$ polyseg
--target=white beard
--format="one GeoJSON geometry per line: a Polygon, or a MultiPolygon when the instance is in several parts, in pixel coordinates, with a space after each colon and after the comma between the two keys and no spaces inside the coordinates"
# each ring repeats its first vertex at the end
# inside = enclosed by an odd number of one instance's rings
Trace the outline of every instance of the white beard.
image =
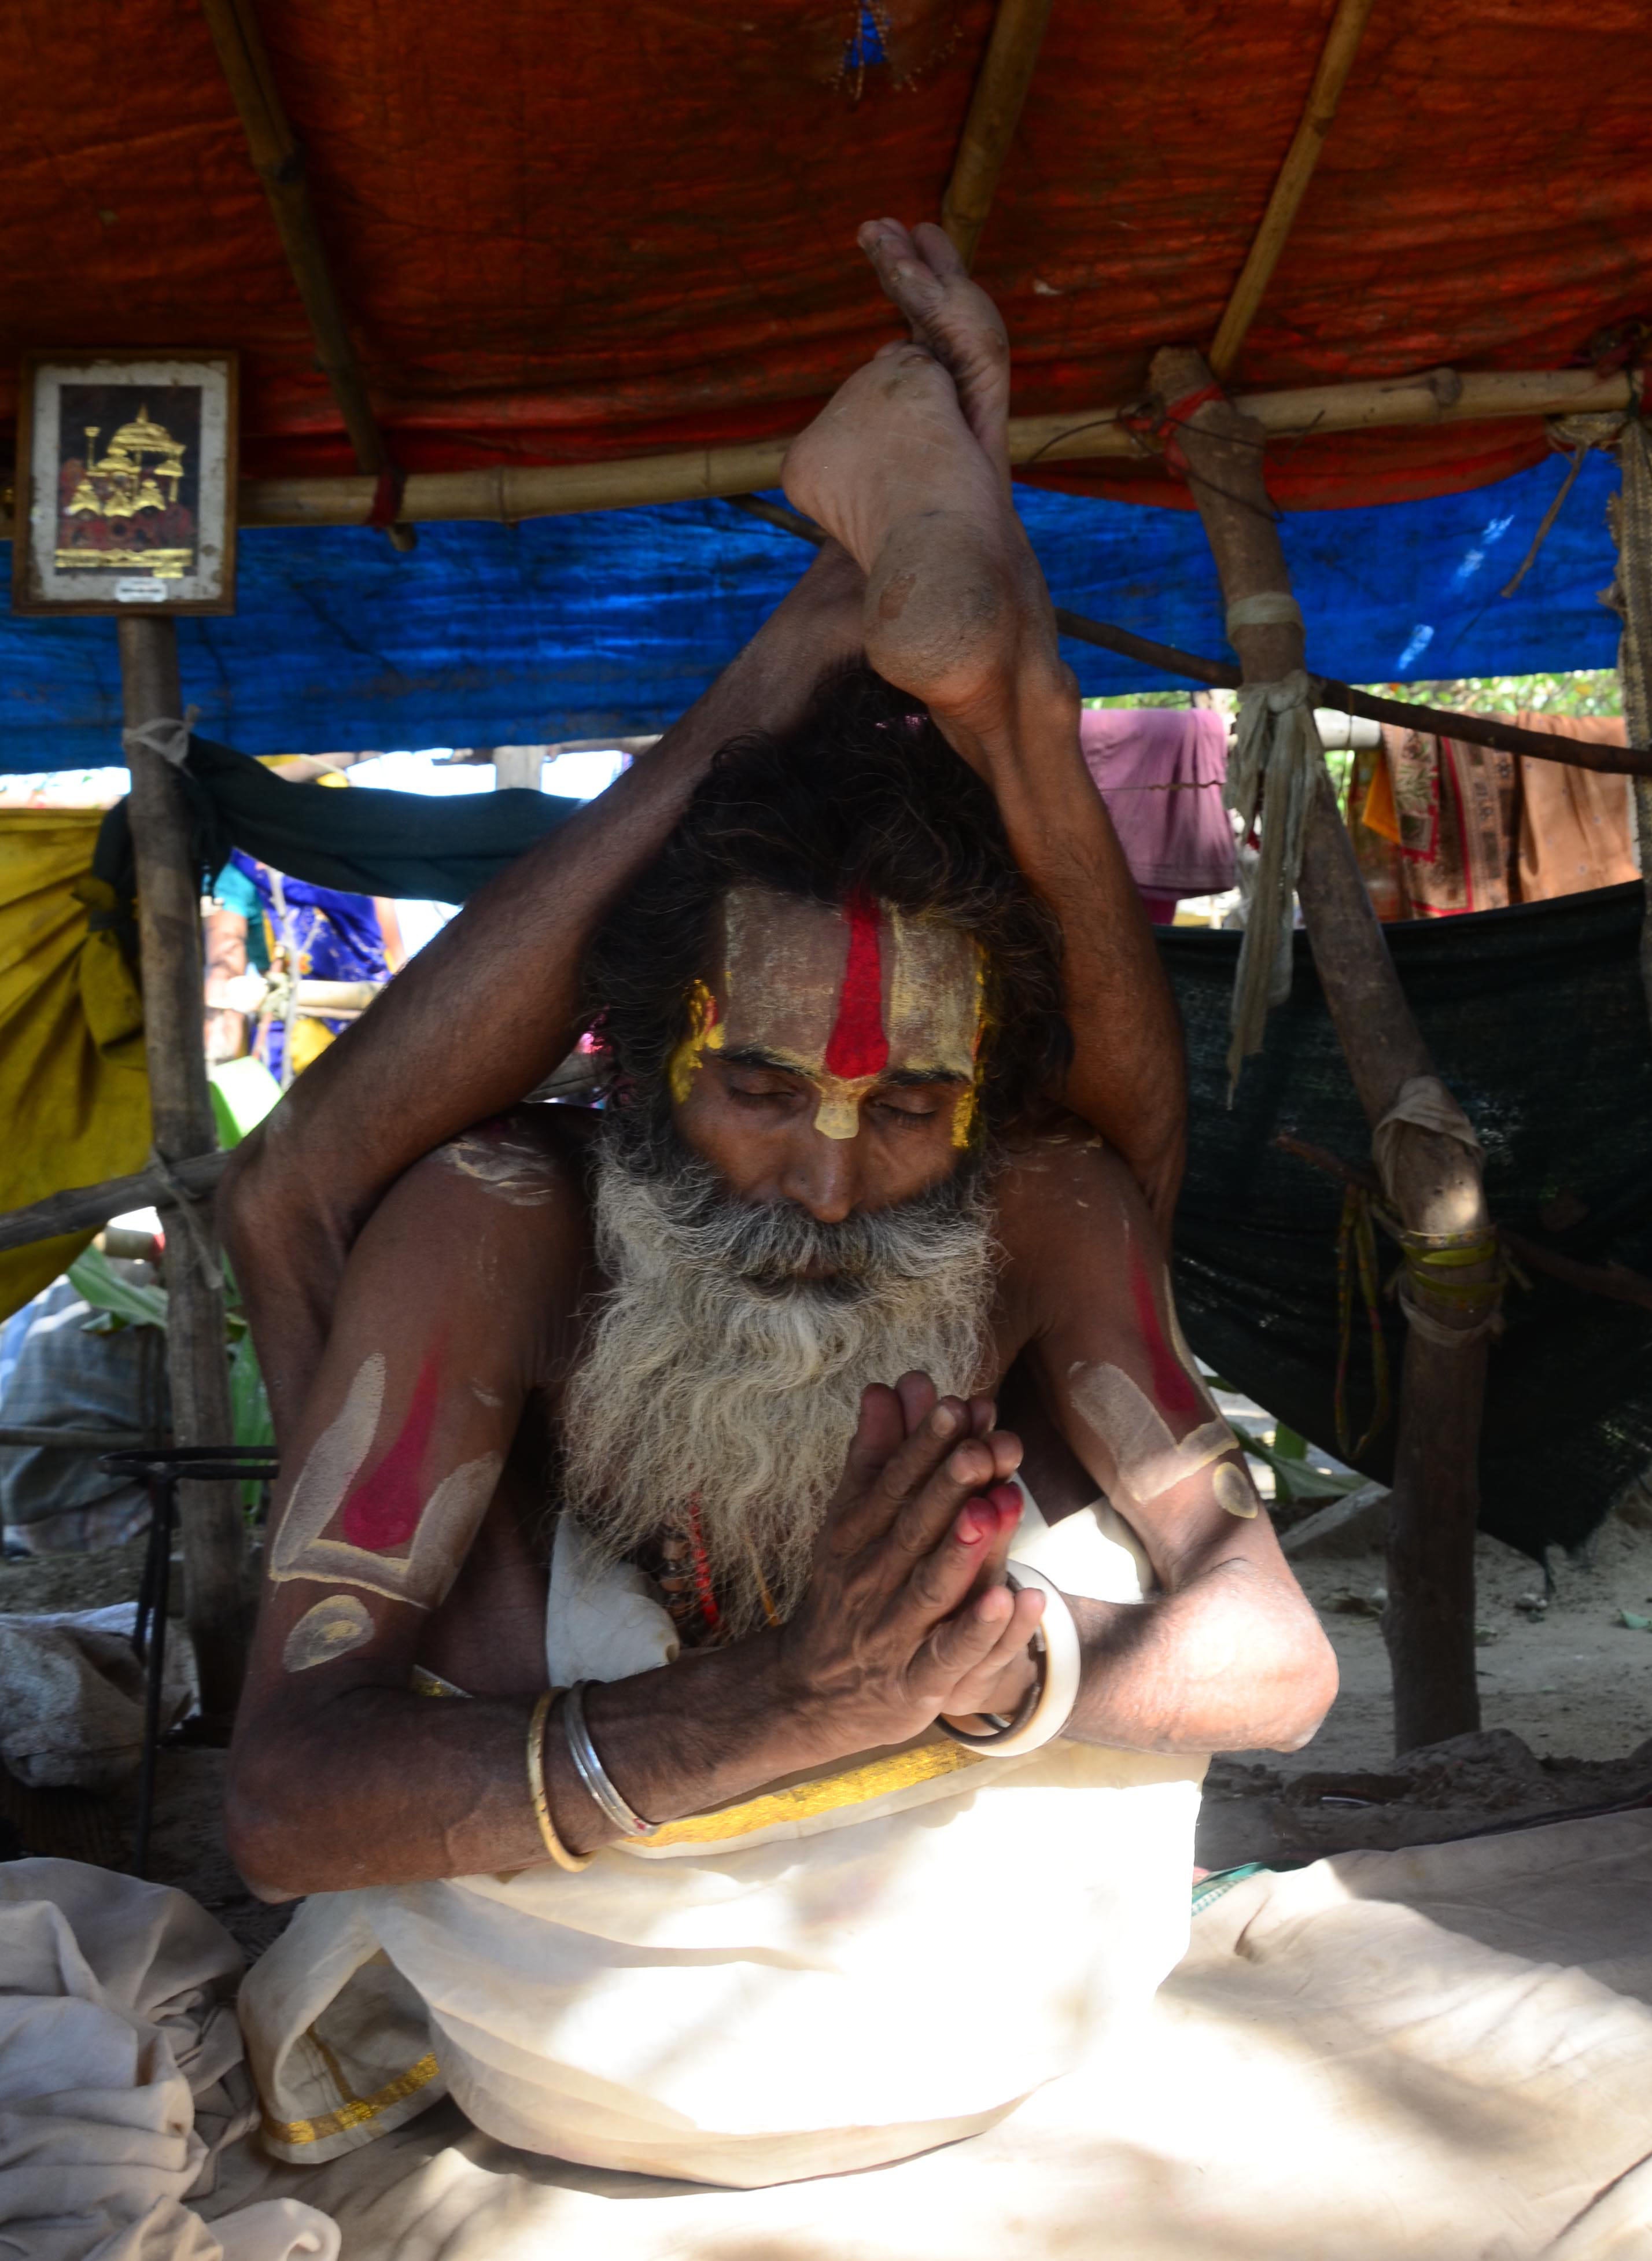
{"type": "Polygon", "coordinates": [[[570,1385],[564,1416],[564,1504],[613,1559],[687,1528],[689,1502],[698,1497],[700,1529],[722,1627],[733,1636],[765,1622],[765,1592],[784,1620],[807,1586],[815,1541],[855,1429],[863,1388],[926,1371],[942,1392],[967,1396],[981,1370],[997,1259],[988,1203],[977,1187],[950,1183],[891,1209],[823,1226],[792,1203],[754,1204],[734,1198],[705,1165],[688,1156],[664,1174],[637,1173],[606,1145],[599,1152],[594,1202],[598,1254],[612,1285],[598,1309],[587,1353],[570,1385]]]}

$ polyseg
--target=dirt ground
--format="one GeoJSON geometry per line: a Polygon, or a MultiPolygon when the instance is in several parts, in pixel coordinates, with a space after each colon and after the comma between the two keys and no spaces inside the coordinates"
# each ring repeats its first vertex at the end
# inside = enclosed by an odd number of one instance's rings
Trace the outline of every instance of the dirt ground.
{"type": "MultiPolygon", "coordinates": [[[[1379,1626],[1383,1568],[1379,1554],[1296,1566],[1339,1653],[1342,1691],[1318,1738],[1299,1754],[1239,1753],[1212,1762],[1199,1834],[1198,1861],[1211,1869],[1253,1860],[1293,1864],[1340,1849],[1428,1842],[1578,1808],[1652,1797],[1652,1633],[1625,1626],[1622,1612],[1652,1617],[1652,1532],[1612,1518],[1599,1531],[1585,1561],[1555,1558],[1552,1596],[1538,1567],[1494,1540],[1478,1541],[1478,1626],[1483,1733],[1394,1761],[1387,1660],[1379,1626]]],[[[245,1891],[224,1849],[220,1817],[224,1754],[175,1743],[162,1754],[150,1874],[192,1892],[256,1956],[282,1929],[289,1911],[261,1906],[245,1891]]],[[[0,1563],[0,1610],[39,1611],[94,1607],[136,1595],[142,1541],[103,1554],[0,1563]]],[[[136,1785],[95,1820],[118,1841],[130,1834],[136,1785]]],[[[25,1809],[21,1832],[28,1850],[77,1850],[87,1840],[31,1845],[25,1809]]]]}

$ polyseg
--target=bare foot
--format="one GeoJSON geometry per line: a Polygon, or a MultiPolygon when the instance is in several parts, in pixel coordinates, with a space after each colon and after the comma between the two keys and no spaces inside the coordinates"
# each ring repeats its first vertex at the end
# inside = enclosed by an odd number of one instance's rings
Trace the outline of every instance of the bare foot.
{"type": "Polygon", "coordinates": [[[971,278],[960,255],[940,226],[924,222],[910,232],[897,220],[885,219],[864,223],[857,236],[887,295],[909,322],[913,341],[934,355],[952,377],[966,423],[996,469],[1008,479],[1007,418],[1009,385],[1009,351],[1003,321],[989,296],[971,278]]]}
{"type": "Polygon", "coordinates": [[[813,421],[791,444],[782,469],[783,489],[794,506],[817,520],[870,574],[893,527],[907,518],[949,513],[992,523],[1002,517],[1008,503],[991,465],[964,420],[954,381],[934,355],[909,342],[887,344],[846,381],[813,421]]]}

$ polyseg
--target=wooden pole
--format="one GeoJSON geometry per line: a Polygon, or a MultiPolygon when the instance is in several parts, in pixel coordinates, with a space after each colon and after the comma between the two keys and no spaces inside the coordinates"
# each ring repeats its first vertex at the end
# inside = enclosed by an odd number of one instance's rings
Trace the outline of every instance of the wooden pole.
{"type": "MultiPolygon", "coordinates": [[[[791,435],[784,438],[589,463],[528,466],[499,464],[472,470],[408,475],[400,511],[406,522],[447,520],[518,521],[536,517],[684,500],[737,498],[778,484],[791,435]]],[[[1446,370],[1424,376],[1251,395],[1239,404],[1272,436],[1298,435],[1620,411],[1635,406],[1641,395],[1639,372],[1617,371],[1601,378],[1588,370],[1460,374],[1446,370]]],[[[1011,463],[1023,467],[1090,459],[1140,459],[1150,445],[1125,418],[1141,406],[1138,402],[1047,416],[1010,418],[1009,433],[1011,463]]],[[[370,477],[318,477],[241,482],[237,507],[241,526],[368,524],[377,490],[370,477]]]]}
{"type": "Polygon", "coordinates": [[[1212,375],[1224,382],[1230,374],[1282,254],[1320,154],[1374,5],[1374,0],[1339,0],[1306,104],[1244,265],[1219,325],[1208,359],[1212,375]]]}
{"type": "Polygon", "coordinates": [[[1052,0],[1000,0],[942,205],[941,225],[967,266],[971,266],[1023,109],[1046,27],[1052,0]]]}
{"type": "MultiPolygon", "coordinates": [[[[286,118],[256,16],[255,0],[201,0],[201,4],[315,341],[318,357],[341,414],[357,463],[375,484],[394,475],[394,463],[377,424],[326,255],[305,179],[305,154],[286,118]]],[[[399,518],[385,528],[393,547],[411,551],[417,539],[410,525],[399,518]]]]}
{"type": "MultiPolygon", "coordinates": [[[[1397,1748],[1403,1750],[1479,1727],[1474,1633],[1474,1547],[1479,1505],[1477,1461],[1487,1344],[1473,1305],[1456,1304],[1431,1317],[1427,1335],[1411,1327],[1403,1367],[1395,1481],[1389,1520],[1388,1602],[1383,1622],[1394,1680],[1397,1748]]],[[[1411,1078],[1435,1074],[1363,886],[1324,764],[1320,764],[1310,807],[1298,892],[1326,1001],[1360,1100],[1374,1130],[1411,1078]]],[[[1289,573],[1263,477],[1262,434],[1228,401],[1213,397],[1192,412],[1178,431],[1189,485],[1212,546],[1225,603],[1290,590],[1289,573]]],[[[1491,1226],[1476,1156],[1454,1138],[1407,1123],[1399,1129],[1390,1196],[1411,1233],[1486,1235],[1491,1226]]],[[[1304,664],[1301,621],[1234,628],[1246,683],[1275,683],[1304,664]]],[[[1151,379],[1161,404],[1183,400],[1211,383],[1203,358],[1188,348],[1166,348],[1154,357],[1151,379]]],[[[1495,1266],[1489,1262],[1455,1275],[1495,1303],[1495,1266]]]]}
{"type": "MultiPolygon", "coordinates": [[[[179,778],[163,756],[138,744],[128,750],[132,780],[130,818],[136,863],[146,1044],[154,1148],[169,1165],[214,1151],[217,1141],[205,1073],[198,879],[190,857],[187,808],[179,778]]],[[[169,1301],[168,1363],[175,1439],[180,1446],[228,1445],[233,1438],[221,1267],[210,1205],[191,1202],[187,1218],[176,1201],[163,1205],[169,1301]]],[[[180,1519],[186,1581],[186,1619],[198,1668],[203,1713],[213,1726],[226,1726],[233,1714],[245,1664],[244,1527],[235,1484],[190,1482],[180,1488],[180,1519]]],[[[118,621],[125,718],[128,732],[181,714],[175,622],[166,618],[123,616],[118,621]]]]}

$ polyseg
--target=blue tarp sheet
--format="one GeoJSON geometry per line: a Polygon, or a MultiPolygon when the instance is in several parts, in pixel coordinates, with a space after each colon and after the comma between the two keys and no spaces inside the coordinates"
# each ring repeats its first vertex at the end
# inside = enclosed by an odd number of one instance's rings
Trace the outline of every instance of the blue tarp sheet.
{"type": "MultiPolygon", "coordinates": [[[[237,614],[179,622],[184,697],[199,707],[201,733],[253,754],[541,743],[661,728],[689,705],[757,626],[808,561],[803,543],[729,505],[715,502],[560,517],[512,527],[428,525],[406,558],[370,530],[252,530],[241,535],[237,614]]],[[[1604,513],[1616,468],[1591,456],[1531,572],[1513,599],[1500,599],[1565,469],[1558,457],[1497,484],[1439,499],[1287,515],[1283,541],[1309,625],[1310,664],[1352,682],[1426,679],[1606,665],[1614,662],[1618,623],[1597,601],[1614,563],[1604,513]]],[[[1017,488],[1020,505],[1057,602],[1196,652],[1226,657],[1214,570],[1197,514],[1017,488]]],[[[25,771],[118,762],[120,699],[113,622],[5,616],[0,622],[0,771],[25,771]]],[[[1063,646],[1087,695],[1182,686],[1108,654],[1070,642],[1063,646]]]]}

